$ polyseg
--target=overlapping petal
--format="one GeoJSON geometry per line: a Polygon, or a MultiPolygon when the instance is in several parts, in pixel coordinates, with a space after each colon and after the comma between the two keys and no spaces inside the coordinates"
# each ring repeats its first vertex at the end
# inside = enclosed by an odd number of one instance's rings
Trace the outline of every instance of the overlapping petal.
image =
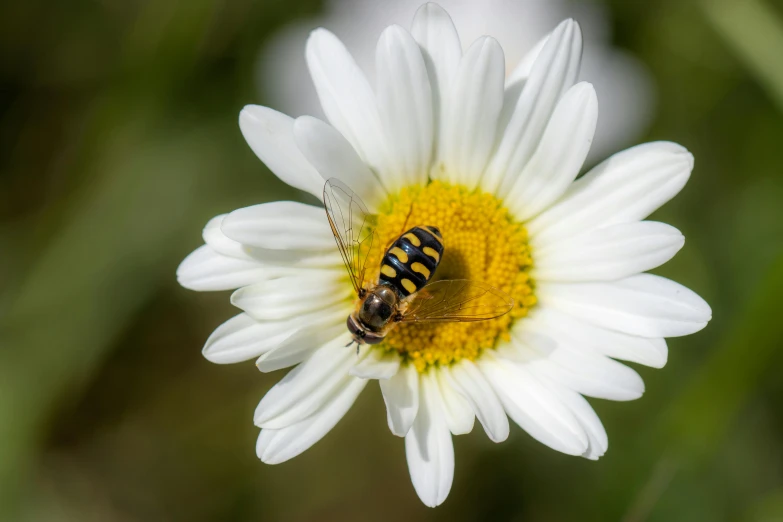
{"type": "Polygon", "coordinates": [[[266,166],[284,182],[294,187],[319,197],[323,189],[324,180],[304,157],[294,141],[293,130],[294,119],[269,108],[255,105],[248,105],[240,112],[239,125],[243,135],[253,151],[266,166]]]}
{"type": "MultiPolygon", "coordinates": [[[[349,376],[349,369],[356,361],[357,355],[354,351],[345,349],[345,345],[350,337],[346,334],[342,334],[317,350],[307,359],[291,371],[264,396],[255,411],[254,420],[256,425],[262,428],[281,429],[305,419],[317,411],[339,390],[345,387],[355,377],[349,376]]],[[[363,357],[367,350],[363,349],[358,357],[363,357]]]]}
{"type": "Polygon", "coordinates": [[[365,76],[348,51],[335,35],[320,27],[311,33],[306,46],[306,61],[324,112],[332,125],[347,139],[365,163],[380,173],[388,173],[388,150],[375,95],[365,76]]]}
{"type": "Polygon", "coordinates": [[[676,228],[663,223],[644,221],[641,222],[622,223],[592,230],[566,240],[550,244],[545,247],[536,250],[536,268],[532,274],[537,281],[574,282],[587,281],[608,281],[620,279],[656,268],[671,259],[684,244],[684,237],[676,228]]]}
{"type": "Polygon", "coordinates": [[[521,223],[536,215],[546,208],[566,190],[576,177],[581,169],[590,147],[595,130],[598,114],[597,97],[591,84],[580,83],[568,90],[557,105],[548,123],[535,152],[515,180],[506,198],[509,209],[521,223]]]}
{"type": "Polygon", "coordinates": [[[549,244],[599,227],[642,220],[677,194],[687,182],[693,167],[693,157],[684,147],[670,142],[654,142],[634,147],[614,155],[574,182],[558,202],[526,224],[533,246],[539,249],[549,244]]]}
{"type": "Polygon", "coordinates": [[[443,116],[445,101],[445,94],[451,84],[459,66],[462,55],[462,48],[457,31],[448,13],[435,3],[426,3],[420,7],[414,18],[411,31],[412,36],[420,46],[428,74],[432,97],[432,110],[434,126],[433,131],[434,144],[438,144],[442,134],[441,130],[445,127],[443,116]]]}
{"type": "Polygon", "coordinates": [[[433,98],[427,71],[421,50],[411,35],[400,26],[390,26],[381,35],[376,51],[378,103],[381,119],[390,150],[394,151],[389,160],[390,171],[384,182],[389,190],[397,191],[407,185],[424,184],[427,180],[433,149],[434,124],[432,103],[433,98]]]}
{"type": "Polygon", "coordinates": [[[650,274],[639,274],[614,282],[564,284],[560,283],[549,283],[538,288],[539,301],[545,306],[550,306],[597,326],[633,335],[652,338],[684,336],[703,329],[711,318],[711,310],[708,304],[694,292],[683,286],[665,278],[650,274]]]}
{"type": "MultiPolygon", "coordinates": [[[[361,159],[348,141],[333,127],[315,118],[308,116],[298,117],[294,124],[294,138],[302,153],[321,175],[325,179],[336,178],[342,181],[358,194],[369,207],[372,212],[377,204],[383,200],[386,193],[378,179],[365,162],[361,159]]],[[[323,185],[319,196],[322,197],[323,185]]]]}
{"type": "Polygon", "coordinates": [[[295,423],[279,429],[263,428],[259,435],[256,447],[257,457],[267,464],[276,464],[284,462],[304,452],[326,435],[348,411],[366,385],[368,381],[350,376],[341,387],[322,404],[320,409],[310,416],[295,423]]]}
{"type": "Polygon", "coordinates": [[[420,400],[419,379],[418,373],[414,366],[408,364],[400,367],[399,371],[389,379],[381,380],[380,385],[387,411],[387,419],[390,430],[394,435],[404,437],[410,429],[418,413],[420,400]]]}
{"type": "MultiPolygon", "coordinates": [[[[503,195],[508,191],[537,148],[551,115],[561,97],[576,81],[579,70],[582,48],[582,37],[579,25],[571,19],[560,24],[546,40],[532,62],[530,73],[518,97],[510,97],[507,101],[508,106],[501,124],[502,133],[495,153],[482,179],[482,190],[503,195]]],[[[518,82],[512,82],[507,88],[513,92],[518,82]]],[[[518,75],[522,75],[525,70],[521,70],[518,75]]]]}
{"type": "Polygon", "coordinates": [[[483,37],[473,43],[461,60],[451,85],[444,89],[443,126],[440,130],[440,142],[439,159],[432,172],[432,177],[453,183],[458,183],[472,189],[476,186],[492,152],[498,120],[503,103],[504,57],[500,45],[492,37],[483,37]]]}
{"type": "Polygon", "coordinates": [[[435,379],[421,377],[418,412],[412,425],[405,438],[406,455],[410,474],[414,488],[424,504],[433,508],[443,503],[451,489],[454,472],[454,451],[451,436],[435,379]]]}
{"type": "Polygon", "coordinates": [[[306,250],[329,251],[334,249],[334,239],[322,208],[291,201],[277,201],[252,206],[233,211],[222,220],[221,231],[228,237],[244,245],[271,250],[306,250]]]}

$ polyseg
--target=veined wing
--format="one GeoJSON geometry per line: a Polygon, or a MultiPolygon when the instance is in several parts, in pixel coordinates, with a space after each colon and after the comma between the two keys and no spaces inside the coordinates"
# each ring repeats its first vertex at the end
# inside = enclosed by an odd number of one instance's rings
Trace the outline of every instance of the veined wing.
{"type": "Polygon", "coordinates": [[[364,287],[368,256],[371,252],[375,238],[374,230],[370,221],[370,215],[365,205],[357,195],[342,182],[334,178],[330,178],[325,184],[323,196],[324,207],[339,250],[357,295],[364,287]]]}
{"type": "Polygon", "coordinates": [[[462,322],[487,320],[499,317],[507,313],[513,308],[514,300],[503,292],[485,283],[471,280],[441,280],[429,284],[413,295],[410,302],[404,312],[401,322],[462,322]]]}

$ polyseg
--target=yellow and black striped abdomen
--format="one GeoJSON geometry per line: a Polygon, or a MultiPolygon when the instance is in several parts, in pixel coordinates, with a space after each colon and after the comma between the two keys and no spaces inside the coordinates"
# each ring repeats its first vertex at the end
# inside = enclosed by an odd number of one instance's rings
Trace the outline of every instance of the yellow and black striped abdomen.
{"type": "Polygon", "coordinates": [[[392,244],[383,257],[381,264],[380,282],[390,284],[403,298],[421,289],[432,277],[442,257],[444,249],[440,231],[434,226],[417,226],[404,233],[392,244]]]}

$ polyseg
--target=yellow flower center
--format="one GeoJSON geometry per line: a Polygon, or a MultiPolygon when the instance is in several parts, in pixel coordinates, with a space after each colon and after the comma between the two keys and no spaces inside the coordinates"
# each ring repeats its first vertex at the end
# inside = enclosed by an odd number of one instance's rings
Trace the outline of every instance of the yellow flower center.
{"type": "MultiPolygon", "coordinates": [[[[444,244],[444,254],[431,282],[446,279],[467,279],[484,282],[503,291],[514,298],[515,304],[511,312],[495,319],[475,322],[428,323],[401,324],[394,328],[379,347],[388,350],[396,350],[422,372],[432,365],[445,365],[464,359],[475,360],[483,350],[494,348],[499,340],[508,340],[510,327],[515,320],[526,315],[536,301],[528,273],[531,267],[531,259],[526,230],[523,225],[514,221],[499,199],[479,191],[470,191],[462,187],[435,181],[424,187],[418,186],[404,188],[399,194],[393,195],[382,205],[376,222],[377,242],[382,247],[390,244],[406,230],[415,226],[434,226],[440,229],[444,244]]],[[[380,248],[369,256],[368,270],[375,274],[379,272],[382,253],[380,248]]]]}

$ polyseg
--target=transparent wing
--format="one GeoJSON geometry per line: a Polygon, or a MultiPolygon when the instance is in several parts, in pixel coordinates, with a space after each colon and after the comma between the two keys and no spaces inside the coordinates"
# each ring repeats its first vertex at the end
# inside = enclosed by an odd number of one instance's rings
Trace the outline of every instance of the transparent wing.
{"type": "Polygon", "coordinates": [[[509,312],[515,303],[512,297],[485,283],[469,280],[442,280],[427,285],[411,297],[408,305],[403,314],[402,322],[458,322],[479,321],[497,318],[509,312]]]}
{"type": "Polygon", "coordinates": [[[374,245],[375,239],[374,229],[366,206],[357,195],[344,184],[335,178],[327,180],[324,188],[323,199],[325,210],[340,253],[351,278],[352,283],[357,294],[364,288],[365,277],[367,268],[367,261],[374,245]]]}

